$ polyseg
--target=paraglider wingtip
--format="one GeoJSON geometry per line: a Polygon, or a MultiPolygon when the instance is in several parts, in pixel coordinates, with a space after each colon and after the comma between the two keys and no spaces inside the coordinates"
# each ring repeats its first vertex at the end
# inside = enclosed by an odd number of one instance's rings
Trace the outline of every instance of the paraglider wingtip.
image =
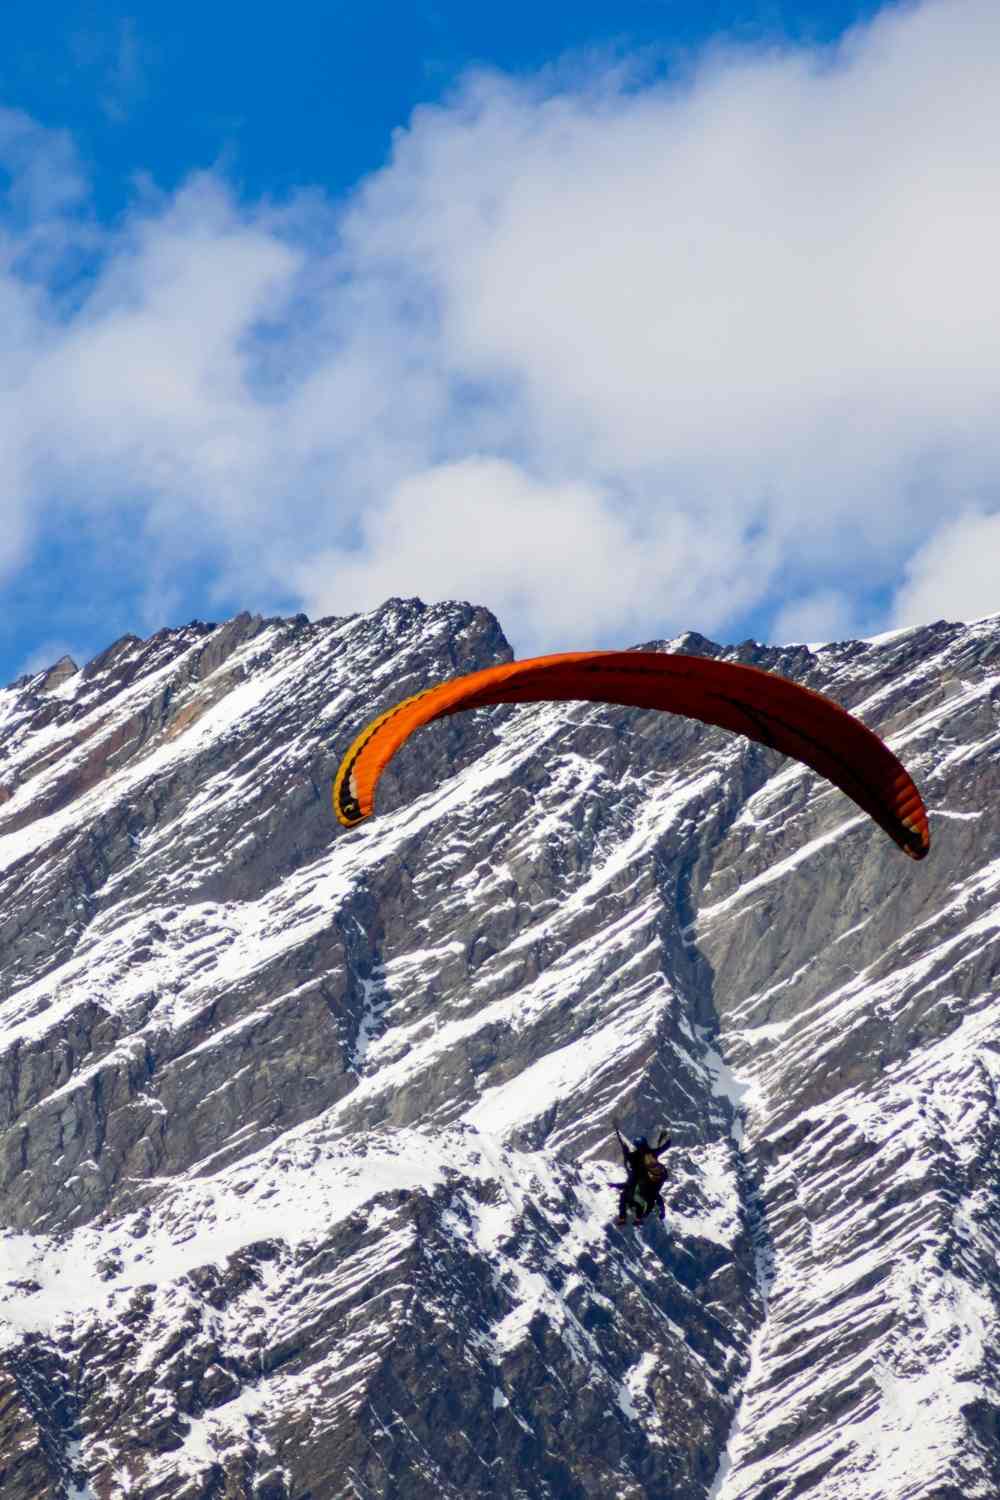
{"type": "Polygon", "coordinates": [[[350,829],[356,827],[370,816],[370,812],[362,808],[358,799],[349,789],[341,777],[333,785],[333,810],[338,822],[344,827],[350,829]]]}
{"type": "Polygon", "coordinates": [[[336,808],[335,811],[338,822],[345,828],[350,829],[356,828],[368,818],[369,814],[360,812],[356,815],[350,815],[336,808]]]}
{"type": "Polygon", "coordinates": [[[905,831],[903,837],[899,842],[904,851],[913,859],[917,861],[923,860],[929,854],[931,841],[930,833],[925,821],[923,826],[904,825],[905,831]]]}

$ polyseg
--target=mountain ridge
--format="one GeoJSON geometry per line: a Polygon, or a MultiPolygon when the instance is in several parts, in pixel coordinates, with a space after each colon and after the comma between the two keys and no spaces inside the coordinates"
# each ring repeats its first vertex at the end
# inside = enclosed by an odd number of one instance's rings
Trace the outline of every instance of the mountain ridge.
{"type": "Polygon", "coordinates": [[[5,1497],[294,1500],[376,1495],[582,1497],[939,1497],[996,1493],[996,1189],[1000,834],[989,814],[1000,749],[1000,621],[920,627],[868,644],[720,647],[692,633],[669,645],[776,669],[829,693],[889,737],[926,793],[935,834],[931,857],[916,869],[837,792],[761,747],[673,717],[584,705],[492,710],[430,726],[388,768],[373,825],[342,834],[328,804],[337,755],[372,714],[428,682],[511,658],[499,623],[476,606],[393,599],[369,614],[313,622],[252,617],[119,640],[75,673],[39,673],[0,692],[0,1159],[7,1226],[0,1237],[0,1476],[5,1497]],[[614,1231],[613,1115],[630,1131],[670,1122],[676,1137],[666,1228],[614,1231]]]}

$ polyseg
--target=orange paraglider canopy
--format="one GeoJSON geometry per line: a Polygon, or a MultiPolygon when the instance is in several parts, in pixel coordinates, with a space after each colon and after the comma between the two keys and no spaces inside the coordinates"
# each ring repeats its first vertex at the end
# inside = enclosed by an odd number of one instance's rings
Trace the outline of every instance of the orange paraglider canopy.
{"type": "Polygon", "coordinates": [[[930,847],[929,829],[922,798],[904,767],[880,738],[835,702],[782,676],[753,667],[689,655],[633,651],[592,651],[549,655],[497,666],[443,682],[400,702],[371,721],[346,752],[333,784],[333,806],[340,823],[352,828],[372,813],[377,782],[390,759],[415,730],[430,722],[461,711],[498,704],[555,700],[591,701],[667,711],[734,731],[803,762],[846,793],[914,859],[923,859],[930,847]]]}

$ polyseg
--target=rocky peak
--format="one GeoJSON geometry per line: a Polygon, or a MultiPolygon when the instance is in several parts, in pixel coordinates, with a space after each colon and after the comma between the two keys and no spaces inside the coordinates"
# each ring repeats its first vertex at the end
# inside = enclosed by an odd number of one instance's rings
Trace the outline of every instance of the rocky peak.
{"type": "Polygon", "coordinates": [[[77,664],[68,654],[64,654],[57,662],[43,673],[36,687],[35,691],[41,694],[50,693],[62,686],[65,682],[79,671],[77,664]]]}

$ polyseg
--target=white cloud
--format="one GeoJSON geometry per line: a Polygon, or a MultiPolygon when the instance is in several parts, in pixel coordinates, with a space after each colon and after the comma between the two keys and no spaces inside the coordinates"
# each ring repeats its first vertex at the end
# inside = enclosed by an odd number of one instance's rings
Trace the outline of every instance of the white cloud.
{"type": "Polygon", "coordinates": [[[276,414],[255,398],[249,378],[255,322],[266,317],[293,282],[301,260],[278,236],[241,218],[219,185],[200,177],[154,216],[138,218],[110,253],[89,300],[37,367],[28,398],[33,410],[50,412],[61,438],[52,455],[81,479],[81,497],[98,504],[119,499],[122,486],[172,502],[197,494],[207,515],[238,521],[253,510],[256,476],[274,464],[276,414]]]}
{"type": "Polygon", "coordinates": [[[905,579],[894,600],[894,624],[902,626],[944,618],[952,620],[973,620],[1000,611],[1000,514],[967,513],[945,524],[911,559],[905,570],[905,579]]]}
{"type": "Polygon", "coordinates": [[[23,252],[34,231],[60,213],[75,206],[86,193],[86,180],[71,139],[65,131],[46,130],[22,111],[0,107],[0,174],[7,179],[4,188],[5,215],[17,235],[15,239],[3,235],[5,271],[12,251],[23,252]]]}
{"type": "MultiPolygon", "coordinates": [[[[374,605],[387,593],[466,596],[495,606],[521,648],[626,641],[693,626],[722,633],[769,609],[779,632],[853,629],[869,596],[898,588],[905,566],[957,495],[986,516],[1000,494],[1000,435],[996,422],[1000,161],[1000,11],[993,0],[938,0],[886,11],[836,50],[711,51],[686,79],[630,82],[619,72],[561,84],[478,75],[447,105],[418,111],[390,159],[341,213],[314,193],[285,206],[239,204],[217,176],[200,175],[171,197],[146,193],[122,225],[99,234],[81,207],[82,178],[67,143],[17,116],[0,116],[0,160],[15,169],[14,208],[0,234],[0,480],[12,519],[0,565],[16,568],[30,554],[32,527],[100,517],[146,582],[151,609],[175,595],[194,562],[222,601],[267,608],[276,597],[327,613],[374,605]]],[[[925,598],[919,556],[899,608],[925,598]]]]}
{"type": "Polygon", "coordinates": [[[820,589],[802,598],[793,599],[782,607],[773,621],[772,630],[773,639],[779,643],[805,643],[830,641],[864,633],[866,622],[860,620],[856,603],[838,589],[820,589]]]}
{"type": "Polygon", "coordinates": [[[412,592],[415,578],[430,598],[465,597],[494,609],[517,647],[544,641],[568,646],[623,631],[638,635],[669,599],[674,609],[708,620],[723,620],[741,596],[748,603],[766,582],[769,560],[762,548],[740,546],[740,537],[716,539],[698,531],[686,518],[665,508],[662,513],[629,515],[598,489],[577,483],[543,484],[509,461],[477,457],[441,466],[400,482],[383,505],[374,506],[361,523],[360,547],[351,557],[333,549],[300,565],[295,575],[308,609],[316,613],[365,609],[375,600],[412,592]]]}

